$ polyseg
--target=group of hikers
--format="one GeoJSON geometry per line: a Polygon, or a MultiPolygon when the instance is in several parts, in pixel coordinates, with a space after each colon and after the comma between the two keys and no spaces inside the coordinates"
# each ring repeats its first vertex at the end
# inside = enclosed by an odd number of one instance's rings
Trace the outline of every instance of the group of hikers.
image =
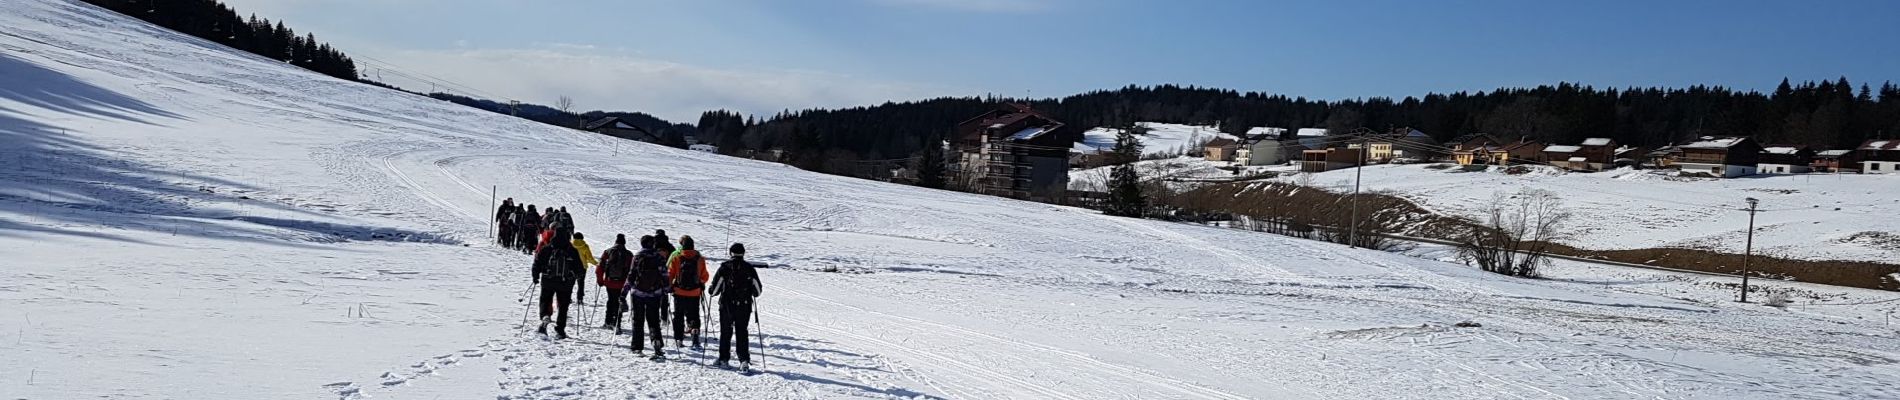
{"type": "Polygon", "coordinates": [[[676,347],[686,347],[690,337],[692,349],[701,349],[702,307],[704,293],[718,297],[719,324],[719,357],[713,366],[729,369],[735,335],[737,357],[741,370],[750,370],[749,331],[756,307],[754,301],[763,288],[754,265],[744,260],[745,245],[733,242],[728,249],[730,259],[720,264],[717,274],[709,275],[705,259],[690,236],[680,235],[677,248],[663,229],[639,238],[637,251],[628,248],[626,234],[615,234],[614,245],[595,257],[581,233],[575,231],[573,219],[564,207],[547,207],[538,213],[535,205],[518,205],[510,198],[503,201],[495,216],[499,226],[497,240],[501,246],[533,255],[532,282],[539,287],[540,321],[538,332],[546,336],[548,324],[555,325],[554,339],[566,339],[570,300],[584,298],[588,268],[607,298],[602,328],[622,335],[621,323],[625,314],[632,314],[630,347],[636,354],[646,352],[644,338],[651,337],[651,360],[664,360],[662,327],[671,297],[671,317],[676,347]]]}

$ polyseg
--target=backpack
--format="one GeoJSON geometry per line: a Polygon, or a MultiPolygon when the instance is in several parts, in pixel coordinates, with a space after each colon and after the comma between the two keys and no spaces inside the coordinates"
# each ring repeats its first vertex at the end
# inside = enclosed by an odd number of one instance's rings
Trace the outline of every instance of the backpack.
{"type": "Polygon", "coordinates": [[[722,300],[737,302],[750,302],[752,298],[756,296],[756,272],[750,263],[744,261],[732,260],[722,266],[721,273],[725,278],[721,295],[722,300]]]}
{"type": "Polygon", "coordinates": [[[658,292],[667,286],[666,267],[662,258],[648,251],[643,251],[636,259],[634,283],[634,288],[641,292],[658,292]]]}
{"type": "Polygon", "coordinates": [[[674,278],[672,286],[676,289],[689,291],[702,289],[702,283],[699,278],[698,270],[699,256],[695,254],[696,255],[689,257],[683,254],[679,257],[680,273],[674,278]]]}
{"type": "Polygon", "coordinates": [[[632,263],[632,253],[623,248],[616,247],[608,250],[604,256],[601,264],[605,277],[609,280],[619,282],[625,282],[631,273],[632,263]]]}

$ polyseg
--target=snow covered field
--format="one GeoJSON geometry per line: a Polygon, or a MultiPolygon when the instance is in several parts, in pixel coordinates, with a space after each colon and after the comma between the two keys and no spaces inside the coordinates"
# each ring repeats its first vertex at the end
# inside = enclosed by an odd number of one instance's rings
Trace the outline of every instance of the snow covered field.
{"type": "MultiPolygon", "coordinates": [[[[1481,172],[1463,172],[1456,168],[1435,171],[1424,165],[1380,165],[1368,167],[1363,174],[1365,190],[1388,191],[1441,213],[1471,217],[1479,215],[1494,192],[1512,193],[1522,187],[1558,192],[1577,216],[1573,225],[1578,237],[1574,244],[1591,249],[1632,249],[1662,247],[1687,247],[1742,253],[1747,224],[1746,198],[1758,198],[1764,211],[1757,214],[1756,250],[1764,254],[1800,259],[1892,262],[1900,258],[1900,219],[1893,216],[1900,208],[1900,176],[1845,174],[1762,175],[1732,179],[1701,179],[1673,177],[1673,172],[1623,169],[1594,173],[1567,173],[1544,167],[1524,175],[1510,175],[1497,168],[1481,172]]],[[[1347,169],[1321,173],[1309,178],[1293,175],[1280,178],[1291,183],[1304,178],[1316,185],[1349,190],[1355,171],[1347,169]]]]}
{"type": "MultiPolygon", "coordinates": [[[[1223,133],[1216,127],[1150,122],[1139,122],[1137,124],[1150,130],[1139,139],[1144,146],[1143,151],[1144,155],[1184,154],[1208,142],[1220,138],[1239,139],[1235,136],[1223,133]]],[[[1120,129],[1111,127],[1099,127],[1084,132],[1083,142],[1077,144],[1077,148],[1086,151],[1098,150],[1105,151],[1113,148],[1120,129]]]]}
{"type": "Polygon", "coordinates": [[[813,174],[778,165],[612,140],[308,73],[63,0],[0,0],[0,176],[0,335],[1,398],[1055,398],[1059,399],[1404,398],[1900,398],[1900,330],[1883,319],[1900,307],[1898,294],[1795,284],[1769,284],[1814,294],[1784,308],[1731,303],[1724,279],[1576,266],[1553,267],[1549,281],[1504,279],[1429,259],[1228,230],[1105,217],[1082,210],[813,174]],[[626,337],[580,328],[575,340],[548,342],[521,327],[527,258],[486,245],[489,187],[528,203],[569,206],[598,251],[615,232],[639,233],[658,228],[699,238],[704,249],[744,240],[757,260],[785,267],[763,270],[763,374],[748,377],[702,367],[699,353],[658,364],[630,357],[626,337]]]}
{"type": "MultiPolygon", "coordinates": [[[[1295,165],[1243,166],[1239,174],[1225,168],[1233,168],[1234,162],[1210,161],[1200,157],[1182,156],[1171,158],[1137,161],[1133,163],[1136,169],[1143,180],[1165,179],[1182,180],[1220,180],[1253,177],[1269,172],[1297,172],[1299,168],[1295,165]]],[[[1069,172],[1069,189],[1074,190],[1097,191],[1107,191],[1114,165],[1085,169],[1074,169],[1069,172]]],[[[1195,184],[1179,184],[1180,190],[1189,188],[1195,184]]]]}

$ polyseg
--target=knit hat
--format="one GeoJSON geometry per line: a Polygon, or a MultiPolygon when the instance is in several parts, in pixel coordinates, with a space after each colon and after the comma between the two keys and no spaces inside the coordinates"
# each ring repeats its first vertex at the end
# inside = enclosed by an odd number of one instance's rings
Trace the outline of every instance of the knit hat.
{"type": "Polygon", "coordinates": [[[745,252],[745,247],[740,243],[734,243],[729,249],[729,253],[736,256],[739,255],[743,255],[745,252]]]}
{"type": "Polygon", "coordinates": [[[649,249],[653,248],[654,244],[654,237],[650,236],[643,236],[641,239],[641,245],[642,249],[649,249]]]}
{"type": "Polygon", "coordinates": [[[680,243],[680,248],[686,250],[693,250],[694,248],[693,240],[690,236],[682,235],[679,241],[680,243]]]}
{"type": "Polygon", "coordinates": [[[616,234],[615,240],[615,244],[624,246],[626,243],[625,234],[616,234]]]}
{"type": "Polygon", "coordinates": [[[576,240],[584,240],[584,235],[580,232],[574,232],[573,235],[573,239],[576,240]]]}

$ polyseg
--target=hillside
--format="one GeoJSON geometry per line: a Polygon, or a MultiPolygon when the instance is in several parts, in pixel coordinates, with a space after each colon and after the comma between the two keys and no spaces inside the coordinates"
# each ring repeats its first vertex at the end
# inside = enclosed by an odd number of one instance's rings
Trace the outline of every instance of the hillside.
{"type": "Polygon", "coordinates": [[[1260,234],[1103,216],[1090,211],[809,173],[788,167],[606,138],[330,77],[164,30],[72,0],[0,0],[0,150],[1,332],[0,397],[9,398],[1054,398],[1058,399],[1417,398],[1899,398],[1900,332],[1880,321],[1900,306],[1900,294],[1769,282],[1795,300],[1785,308],[1733,303],[1727,278],[1558,265],[1542,280],[1503,279],[1452,263],[1260,234]],[[661,364],[630,356],[627,338],[576,322],[574,340],[549,341],[523,327],[528,258],[490,245],[486,224],[494,192],[532,204],[566,206],[599,251],[615,233],[693,235],[714,259],[732,242],[746,242],[767,286],[760,301],[763,373],[749,376],[702,367],[710,355],[686,351],[661,364]]]}
{"type": "MultiPolygon", "coordinates": [[[[1888,215],[1900,207],[1900,176],[1846,174],[1764,175],[1733,179],[1681,178],[1669,171],[1617,170],[1594,173],[1565,173],[1545,166],[1523,175],[1506,174],[1502,168],[1470,173],[1456,168],[1438,169],[1425,165],[1379,165],[1365,168],[1362,189],[1398,195],[1438,213],[1477,219],[1494,192],[1510,193],[1523,188],[1553,191],[1563,197],[1568,208],[1577,215],[1571,228],[1576,237],[1571,243],[1581,248],[1602,250],[1674,247],[1704,249],[1738,254],[1744,251],[1748,220],[1745,198],[1759,198],[1761,211],[1757,216],[1754,242],[1757,253],[1793,259],[1891,262],[1900,256],[1900,220],[1888,215]]],[[[1303,180],[1336,191],[1350,191],[1354,171],[1347,169],[1304,176],[1300,174],[1283,176],[1280,180],[1294,184],[1303,180]]]]}

